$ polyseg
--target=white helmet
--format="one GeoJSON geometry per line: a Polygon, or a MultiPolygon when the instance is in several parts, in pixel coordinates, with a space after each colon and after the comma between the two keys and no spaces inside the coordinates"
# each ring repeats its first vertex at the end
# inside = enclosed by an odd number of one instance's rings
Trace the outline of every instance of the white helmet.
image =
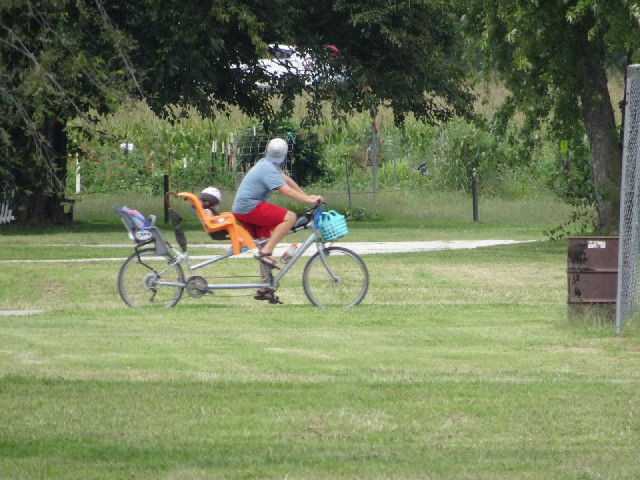
{"type": "Polygon", "coordinates": [[[200,197],[200,201],[207,201],[212,204],[219,204],[222,198],[221,193],[218,188],[212,187],[207,187],[201,192],[200,197]]]}

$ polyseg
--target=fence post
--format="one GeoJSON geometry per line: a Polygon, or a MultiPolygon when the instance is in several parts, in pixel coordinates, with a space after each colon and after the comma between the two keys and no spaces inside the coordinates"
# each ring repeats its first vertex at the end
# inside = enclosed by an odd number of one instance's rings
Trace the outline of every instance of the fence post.
{"type": "Polygon", "coordinates": [[[213,139],[212,143],[211,156],[211,170],[212,176],[215,176],[216,170],[216,166],[215,166],[217,158],[217,141],[213,139]]]}
{"type": "Polygon", "coordinates": [[[396,183],[396,147],[394,143],[393,152],[393,174],[394,190],[397,186],[396,183]]]}
{"type": "Polygon", "coordinates": [[[377,154],[376,150],[377,142],[377,133],[376,114],[375,109],[371,109],[370,113],[372,118],[372,144],[371,149],[372,171],[373,195],[375,199],[376,194],[377,172],[377,154]]]}
{"type": "Polygon", "coordinates": [[[350,211],[352,208],[351,196],[350,189],[350,183],[349,170],[348,161],[345,157],[346,178],[347,182],[348,195],[349,207],[350,211]]]}
{"type": "MultiPolygon", "coordinates": [[[[164,192],[163,199],[166,199],[166,195],[169,191],[169,176],[170,175],[166,174],[163,177],[163,184],[164,182],[163,188],[164,192]]],[[[169,215],[167,202],[163,200],[164,206],[164,223],[167,224],[169,220],[169,215]]]]}
{"type": "Polygon", "coordinates": [[[76,158],[76,194],[79,194],[81,191],[81,173],[80,175],[81,166],[79,156],[77,152],[75,156],[76,158]]]}
{"type": "Polygon", "coordinates": [[[476,172],[474,168],[472,175],[472,194],[473,200],[472,198],[473,204],[473,221],[477,223],[478,221],[478,182],[476,172]]]}

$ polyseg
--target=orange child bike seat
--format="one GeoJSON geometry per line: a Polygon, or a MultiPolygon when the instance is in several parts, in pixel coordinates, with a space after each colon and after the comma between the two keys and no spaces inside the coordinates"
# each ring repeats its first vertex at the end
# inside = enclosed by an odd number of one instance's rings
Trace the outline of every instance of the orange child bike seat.
{"type": "Polygon", "coordinates": [[[224,212],[216,216],[207,216],[198,197],[192,193],[188,192],[181,192],[176,194],[190,202],[194,209],[205,231],[210,234],[219,231],[226,230],[232,244],[234,255],[238,255],[244,251],[256,248],[256,246],[248,232],[236,222],[235,216],[230,212],[224,212]]]}

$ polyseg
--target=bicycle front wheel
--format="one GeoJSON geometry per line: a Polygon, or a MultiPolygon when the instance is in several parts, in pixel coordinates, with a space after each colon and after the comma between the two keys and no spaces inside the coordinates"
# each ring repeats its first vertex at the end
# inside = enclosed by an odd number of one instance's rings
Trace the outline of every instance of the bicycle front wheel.
{"type": "Polygon", "coordinates": [[[118,277],[118,289],[121,297],[128,306],[135,308],[169,308],[177,304],[181,297],[184,289],[184,276],[180,264],[172,265],[172,256],[156,254],[155,249],[146,249],[130,255],[125,261],[120,270],[118,277]]]}
{"type": "Polygon", "coordinates": [[[350,307],[359,304],[366,295],[369,284],[369,276],[367,268],[362,259],[355,253],[348,249],[341,247],[333,246],[327,248],[323,248],[324,262],[320,252],[315,253],[308,261],[303,272],[303,286],[306,295],[313,304],[320,307],[350,307]]]}

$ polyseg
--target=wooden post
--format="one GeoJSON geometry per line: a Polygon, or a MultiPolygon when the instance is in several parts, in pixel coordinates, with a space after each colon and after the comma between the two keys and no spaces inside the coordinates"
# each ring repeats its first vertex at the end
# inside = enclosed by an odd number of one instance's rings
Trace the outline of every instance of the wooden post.
{"type": "MultiPolygon", "coordinates": [[[[167,199],[166,195],[169,191],[169,175],[165,174],[163,177],[164,185],[164,189],[163,187],[164,192],[163,199],[167,199]]],[[[167,224],[169,220],[169,215],[167,202],[165,200],[164,205],[164,223],[167,224]]]]}
{"type": "Polygon", "coordinates": [[[349,207],[350,211],[352,209],[352,205],[350,189],[350,183],[349,170],[348,161],[345,157],[346,178],[347,182],[348,195],[349,207]]]}
{"type": "Polygon", "coordinates": [[[478,182],[476,172],[474,168],[472,176],[472,180],[473,214],[473,221],[477,223],[478,221],[478,182]]]}

